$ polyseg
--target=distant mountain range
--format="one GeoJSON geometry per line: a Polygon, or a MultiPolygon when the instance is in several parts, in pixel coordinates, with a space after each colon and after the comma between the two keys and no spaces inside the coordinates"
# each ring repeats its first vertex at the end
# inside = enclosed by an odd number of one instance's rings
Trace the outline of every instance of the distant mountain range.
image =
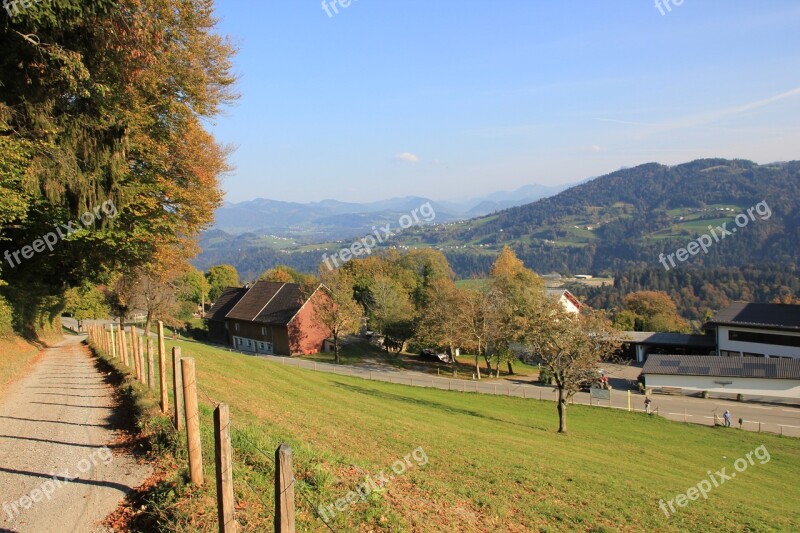
{"type": "MultiPolygon", "coordinates": [[[[800,264],[800,160],[762,165],[743,160],[705,159],[674,166],[651,163],[618,171],[574,186],[555,195],[503,210],[491,216],[480,216],[461,221],[463,210],[484,209],[480,203],[513,201],[502,193],[483,198],[473,205],[431,201],[437,212],[436,225],[410,228],[389,242],[390,247],[431,247],[442,251],[460,277],[484,276],[502,246],[511,246],[528,266],[541,273],[608,274],[635,269],[662,269],[661,255],[673,253],[725,223],[730,230],[736,227],[735,217],[759,205],[769,216],[754,211],[747,224],[723,239],[715,240],[707,250],[678,261],[670,270],[681,272],[684,268],[711,269],[765,265],[773,268],[800,264]]],[[[399,216],[429,200],[412,197],[368,204],[344,204],[340,202],[283,205],[269,212],[272,202],[259,200],[222,209],[219,226],[230,227],[233,220],[248,220],[249,227],[265,227],[264,218],[273,217],[280,220],[267,227],[309,228],[303,239],[274,239],[258,231],[233,236],[218,230],[205,233],[201,241],[202,253],[195,264],[202,269],[218,263],[233,263],[247,279],[281,262],[307,272],[316,272],[323,253],[343,247],[351,238],[367,234],[376,221],[397,221],[399,216]],[[314,224],[302,225],[311,217],[314,224]],[[227,219],[234,212],[242,216],[227,219]]],[[[546,194],[553,191],[534,186],[510,194],[546,194]]]]}
{"type": "Polygon", "coordinates": [[[453,201],[437,201],[426,198],[411,196],[366,203],[353,203],[334,200],[305,203],[287,202],[260,198],[238,203],[227,203],[217,210],[214,229],[233,235],[252,233],[288,238],[303,243],[310,243],[354,237],[371,231],[371,227],[390,222],[396,223],[400,217],[429,202],[436,213],[434,223],[445,223],[487,215],[507,208],[526,204],[563,191],[572,185],[545,186],[541,185],[526,185],[514,191],[503,191],[461,202],[453,201]]]}

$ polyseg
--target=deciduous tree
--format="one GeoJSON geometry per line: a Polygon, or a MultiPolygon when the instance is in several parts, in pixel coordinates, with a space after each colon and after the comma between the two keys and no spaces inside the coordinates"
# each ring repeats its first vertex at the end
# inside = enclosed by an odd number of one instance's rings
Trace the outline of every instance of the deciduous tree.
{"type": "Polygon", "coordinates": [[[542,366],[555,380],[558,392],[557,408],[559,416],[559,432],[565,433],[567,429],[567,403],[580,389],[584,382],[595,377],[600,362],[612,358],[621,344],[621,340],[604,315],[598,312],[587,310],[577,316],[566,312],[560,303],[548,299],[535,313],[530,316],[529,327],[526,331],[525,339],[542,360],[542,366]]]}

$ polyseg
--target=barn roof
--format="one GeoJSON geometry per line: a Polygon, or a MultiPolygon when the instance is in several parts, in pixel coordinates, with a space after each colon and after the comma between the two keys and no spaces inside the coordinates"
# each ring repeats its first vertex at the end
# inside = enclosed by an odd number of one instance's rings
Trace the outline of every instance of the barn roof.
{"type": "Polygon", "coordinates": [[[218,304],[210,311],[208,315],[214,315],[219,320],[228,319],[238,320],[267,325],[287,325],[302,307],[307,300],[304,296],[300,284],[263,281],[259,281],[249,288],[239,289],[243,291],[234,304],[219,309],[218,313],[213,313],[218,304]]]}
{"type": "Polygon", "coordinates": [[[226,316],[248,290],[246,288],[238,287],[229,287],[224,291],[204,317],[207,320],[223,322],[226,316]]]}
{"type": "Polygon", "coordinates": [[[643,374],[724,377],[787,379],[800,379],[800,359],[749,357],[697,356],[669,355],[653,354],[648,357],[642,372],[643,374]]]}
{"type": "Polygon", "coordinates": [[[708,324],[712,326],[716,325],[735,326],[746,326],[772,329],[800,331],[800,305],[735,302],[718,313],[708,324]]]}

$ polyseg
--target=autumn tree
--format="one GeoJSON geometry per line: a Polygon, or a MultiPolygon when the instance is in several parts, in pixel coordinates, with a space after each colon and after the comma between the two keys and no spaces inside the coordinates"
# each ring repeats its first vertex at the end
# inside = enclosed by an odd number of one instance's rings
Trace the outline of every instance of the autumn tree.
{"type": "Polygon", "coordinates": [[[491,349],[497,360],[497,376],[499,377],[501,360],[506,362],[509,373],[513,375],[513,363],[515,358],[511,349],[511,343],[520,341],[529,319],[544,302],[544,282],[536,273],[525,267],[522,261],[518,259],[512,249],[506,246],[501,251],[490,270],[490,290],[489,288],[491,330],[493,334],[491,338],[491,349]]]}
{"type": "Polygon", "coordinates": [[[420,343],[438,346],[447,348],[451,359],[453,376],[457,375],[456,348],[462,344],[465,337],[464,322],[460,315],[461,311],[460,305],[462,298],[457,288],[450,279],[436,278],[430,282],[425,298],[427,304],[420,315],[417,327],[417,338],[420,343]]]}
{"type": "Polygon", "coordinates": [[[70,315],[80,323],[85,320],[92,319],[106,319],[110,314],[110,309],[104,293],[96,286],[86,280],[81,286],[72,288],[65,292],[64,301],[64,312],[70,315]]]}
{"type": "Polygon", "coordinates": [[[678,313],[676,304],[667,293],[654,291],[640,291],[628,295],[624,301],[627,308],[634,316],[635,331],[670,332],[685,332],[688,328],[688,324],[678,313]]]}
{"type": "Polygon", "coordinates": [[[176,245],[210,225],[215,208],[221,204],[220,175],[227,171],[227,149],[216,142],[203,125],[236,97],[232,89],[235,80],[231,73],[232,46],[216,32],[212,1],[182,2],[175,0],[87,0],[79,2],[36,2],[8,17],[2,10],[0,69],[0,198],[0,236],[18,248],[53,230],[53,226],[77,221],[77,230],[57,243],[58,251],[48,250],[30,259],[23,268],[5,269],[2,278],[25,291],[12,291],[18,305],[29,305],[34,298],[62,297],[64,290],[85,280],[109,283],[115,274],[130,275],[134,270],[153,261],[159,246],[176,245]],[[114,205],[113,214],[89,218],[101,205],[114,205]]]}
{"type": "Polygon", "coordinates": [[[353,281],[348,272],[342,269],[330,271],[322,271],[322,287],[328,297],[313,298],[313,303],[315,312],[318,319],[331,333],[334,344],[335,363],[340,363],[340,352],[339,348],[340,340],[344,335],[354,333],[358,330],[363,312],[363,308],[353,299],[353,281]]]}
{"type": "Polygon", "coordinates": [[[588,310],[577,316],[566,312],[561,304],[552,300],[547,300],[529,317],[528,328],[525,332],[525,340],[541,359],[543,368],[554,378],[558,393],[557,407],[559,418],[559,432],[563,433],[567,432],[567,406],[569,401],[580,389],[582,384],[596,376],[598,365],[601,361],[611,359],[621,344],[621,340],[604,315],[598,312],[588,310]]]}
{"type": "Polygon", "coordinates": [[[218,265],[210,268],[205,276],[209,286],[209,291],[208,295],[211,302],[215,302],[222,294],[226,288],[240,286],[239,275],[235,267],[228,265],[218,265]]]}
{"type": "MultiPolygon", "coordinates": [[[[477,290],[464,289],[460,291],[459,296],[460,317],[462,321],[465,346],[473,351],[475,359],[475,368],[477,379],[481,380],[481,373],[479,361],[480,357],[486,353],[487,343],[492,334],[492,318],[494,314],[491,308],[493,303],[488,292],[477,290]]],[[[490,373],[492,371],[487,358],[487,368],[490,373]]]]}

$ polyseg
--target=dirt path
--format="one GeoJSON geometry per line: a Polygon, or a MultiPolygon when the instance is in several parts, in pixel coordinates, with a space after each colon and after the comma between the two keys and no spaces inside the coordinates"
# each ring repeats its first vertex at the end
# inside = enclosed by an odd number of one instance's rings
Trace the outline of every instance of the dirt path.
{"type": "Polygon", "coordinates": [[[98,532],[107,531],[98,523],[114,511],[130,490],[140,485],[150,474],[149,466],[137,464],[135,459],[112,446],[119,420],[114,408],[113,388],[106,381],[106,376],[96,368],[88,349],[80,343],[83,337],[68,337],[64,342],[48,350],[27,376],[16,383],[0,401],[0,525],[0,531],[39,532],[98,532]]]}

